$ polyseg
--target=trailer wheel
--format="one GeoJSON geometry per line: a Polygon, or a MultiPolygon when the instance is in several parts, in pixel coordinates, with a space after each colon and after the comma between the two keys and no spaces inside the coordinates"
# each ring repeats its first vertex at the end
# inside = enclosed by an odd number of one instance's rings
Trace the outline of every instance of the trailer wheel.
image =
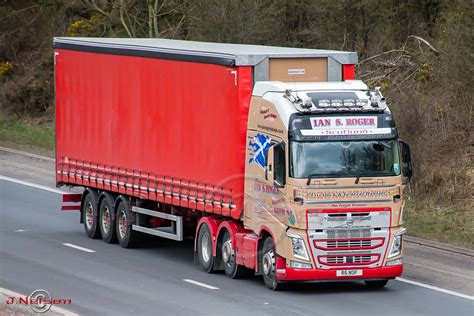
{"type": "Polygon", "coordinates": [[[248,270],[244,266],[237,264],[235,252],[232,248],[232,242],[231,237],[228,231],[224,230],[221,241],[220,245],[220,249],[221,253],[220,257],[224,264],[224,268],[225,274],[229,277],[234,279],[238,279],[243,277],[247,275],[248,270]]]}
{"type": "Polygon", "coordinates": [[[275,291],[281,289],[281,283],[278,282],[276,275],[276,255],[275,250],[274,243],[271,237],[267,237],[264,242],[263,249],[263,253],[260,265],[261,271],[263,272],[263,276],[264,282],[267,288],[275,291]]]}
{"type": "Polygon", "coordinates": [[[378,289],[383,288],[387,285],[389,280],[374,280],[372,281],[368,280],[364,282],[366,283],[365,284],[368,288],[373,289],[378,289]]]}
{"type": "Polygon", "coordinates": [[[201,267],[204,271],[209,273],[213,271],[214,258],[212,252],[212,236],[207,224],[203,223],[200,228],[199,231],[197,245],[197,250],[199,262],[201,267]]]}
{"type": "Polygon", "coordinates": [[[117,236],[115,228],[114,200],[111,194],[106,192],[103,196],[100,202],[99,213],[99,223],[101,235],[104,242],[109,243],[117,243],[117,236]]]}
{"type": "Polygon", "coordinates": [[[115,224],[117,238],[119,243],[121,247],[126,248],[133,248],[137,246],[140,240],[140,235],[138,231],[133,231],[131,226],[132,218],[131,206],[128,200],[122,199],[119,204],[117,208],[115,224]]]}
{"type": "Polygon", "coordinates": [[[98,199],[97,194],[93,191],[88,190],[81,206],[81,212],[85,230],[88,237],[92,239],[96,239],[100,238],[100,229],[98,224],[97,207],[97,203],[98,199]]]}

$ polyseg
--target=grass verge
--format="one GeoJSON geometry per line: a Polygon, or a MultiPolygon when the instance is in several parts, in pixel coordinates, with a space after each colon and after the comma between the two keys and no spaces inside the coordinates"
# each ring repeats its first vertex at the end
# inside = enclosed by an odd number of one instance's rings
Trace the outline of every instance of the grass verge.
{"type": "Polygon", "coordinates": [[[409,235],[464,247],[474,249],[474,211],[473,209],[450,206],[441,207],[439,206],[420,206],[421,202],[415,203],[411,201],[407,201],[406,227],[409,235]]]}
{"type": "Polygon", "coordinates": [[[4,146],[19,149],[31,149],[36,152],[51,154],[54,148],[54,128],[53,123],[45,123],[39,124],[34,122],[23,120],[16,120],[11,118],[0,112],[0,144],[4,146]]]}

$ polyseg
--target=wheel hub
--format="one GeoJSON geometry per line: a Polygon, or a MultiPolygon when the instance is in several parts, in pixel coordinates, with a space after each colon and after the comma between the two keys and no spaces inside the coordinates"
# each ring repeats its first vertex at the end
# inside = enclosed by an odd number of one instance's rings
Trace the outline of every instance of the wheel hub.
{"type": "Polygon", "coordinates": [[[210,237],[208,233],[205,233],[202,238],[201,247],[203,260],[208,263],[211,257],[211,252],[210,237]]]}
{"type": "Polygon", "coordinates": [[[91,229],[92,227],[94,218],[93,213],[93,208],[91,203],[90,202],[87,204],[86,215],[86,224],[88,229],[91,229]]]}
{"type": "Polygon", "coordinates": [[[127,222],[125,213],[122,211],[121,210],[119,221],[119,233],[122,240],[125,237],[127,229],[127,222]]]}
{"type": "Polygon", "coordinates": [[[110,216],[110,212],[108,207],[106,206],[104,211],[103,213],[102,220],[102,224],[104,233],[108,234],[110,227],[110,221],[111,223],[110,216]]]}
{"type": "Polygon", "coordinates": [[[263,267],[263,271],[266,276],[271,275],[271,274],[274,269],[275,263],[274,254],[272,250],[266,252],[263,257],[263,264],[262,262],[263,267]]]}
{"type": "Polygon", "coordinates": [[[231,263],[231,259],[233,254],[232,248],[232,244],[230,239],[223,243],[222,250],[222,258],[224,262],[224,263],[228,264],[231,263]]]}

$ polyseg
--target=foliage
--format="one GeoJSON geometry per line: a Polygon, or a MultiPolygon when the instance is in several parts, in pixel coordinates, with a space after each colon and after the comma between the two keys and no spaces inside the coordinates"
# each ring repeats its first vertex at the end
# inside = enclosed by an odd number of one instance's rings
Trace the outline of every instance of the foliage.
{"type": "Polygon", "coordinates": [[[4,62],[0,62],[0,76],[6,76],[10,74],[13,70],[13,65],[11,61],[2,61],[4,62]]]}

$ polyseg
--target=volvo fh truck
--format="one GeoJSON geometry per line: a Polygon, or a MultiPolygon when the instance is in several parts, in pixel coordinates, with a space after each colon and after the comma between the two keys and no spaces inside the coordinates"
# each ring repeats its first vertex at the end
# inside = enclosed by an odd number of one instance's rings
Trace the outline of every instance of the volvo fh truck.
{"type": "Polygon", "coordinates": [[[235,278],[251,273],[262,276],[266,287],[275,290],[286,282],[309,281],[364,280],[369,287],[384,287],[389,280],[401,275],[403,268],[402,240],[405,232],[403,191],[412,174],[409,146],[400,139],[394,120],[380,89],[369,89],[367,85],[355,79],[356,53],[339,51],[149,39],[54,38],[56,101],[56,186],[78,186],[84,188],[83,194],[64,194],[63,209],[78,209],[87,235],[127,248],[139,246],[143,236],[149,234],[178,241],[194,237],[194,252],[200,267],[207,272],[223,270],[228,277],[235,278]]]}

